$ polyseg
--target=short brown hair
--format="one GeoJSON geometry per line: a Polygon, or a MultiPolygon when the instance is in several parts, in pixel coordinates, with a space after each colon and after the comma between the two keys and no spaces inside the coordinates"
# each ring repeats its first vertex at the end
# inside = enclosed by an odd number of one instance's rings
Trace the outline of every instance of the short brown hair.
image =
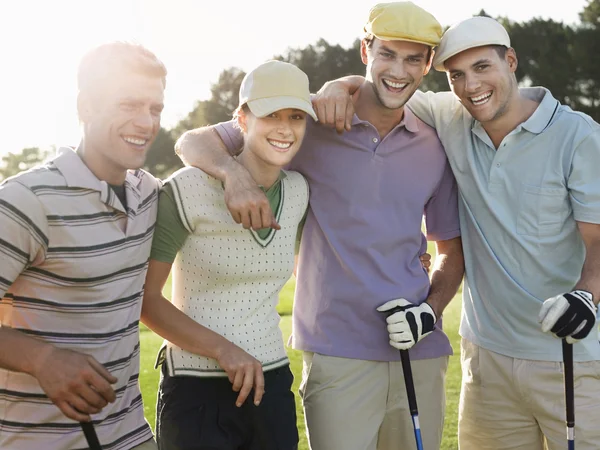
{"type": "Polygon", "coordinates": [[[79,65],[77,79],[79,93],[95,92],[107,80],[125,71],[162,78],[163,87],[166,87],[166,79],[167,71],[165,65],[150,50],[139,44],[121,41],[115,41],[98,46],[87,52],[82,59],[79,65]]]}

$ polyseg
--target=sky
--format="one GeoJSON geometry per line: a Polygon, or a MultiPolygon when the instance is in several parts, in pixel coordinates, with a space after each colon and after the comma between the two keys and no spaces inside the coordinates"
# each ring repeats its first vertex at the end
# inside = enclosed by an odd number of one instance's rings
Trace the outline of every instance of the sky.
{"type": "MultiPolygon", "coordinates": [[[[8,152],[17,153],[29,145],[47,148],[52,145],[77,145],[80,134],[76,112],[76,72],[79,59],[90,47],[112,40],[131,40],[147,46],[164,62],[168,70],[162,125],[170,129],[191,111],[197,100],[209,99],[211,83],[215,83],[222,69],[235,66],[247,71],[275,55],[284,54],[288,48],[304,47],[324,37],[329,43],[349,47],[360,34],[370,7],[378,1],[340,0],[251,0],[21,0],[0,2],[0,120],[3,126],[3,141],[0,147],[0,157],[8,152]]],[[[588,0],[571,0],[567,2],[550,2],[546,0],[413,0],[434,15],[445,26],[478,13],[482,8],[493,17],[503,16],[515,21],[526,21],[534,17],[549,18],[569,24],[576,24],[588,0]]]]}

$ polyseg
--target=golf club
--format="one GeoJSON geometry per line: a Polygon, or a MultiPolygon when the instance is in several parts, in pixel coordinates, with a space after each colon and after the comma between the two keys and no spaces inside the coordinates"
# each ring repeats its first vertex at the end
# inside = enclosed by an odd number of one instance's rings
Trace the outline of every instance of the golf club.
{"type": "Polygon", "coordinates": [[[575,450],[574,428],[575,424],[574,407],[574,387],[573,364],[573,347],[563,338],[562,345],[564,372],[565,398],[566,408],[566,418],[567,432],[568,450],[575,450]]]}
{"type": "Polygon", "coordinates": [[[94,427],[91,422],[80,422],[81,427],[85,436],[87,442],[89,446],[90,450],[102,450],[101,446],[94,427]]]}
{"type": "Polygon", "coordinates": [[[415,389],[412,374],[411,364],[408,350],[400,350],[401,361],[402,365],[410,412],[413,424],[417,450],[423,450],[423,446],[420,426],[418,412],[415,389]]]}
{"type": "MultiPolygon", "coordinates": [[[[423,450],[423,446],[417,406],[416,396],[409,353],[409,350],[400,350],[400,355],[408,401],[410,414],[412,419],[417,450],[423,450]]],[[[397,312],[403,311],[407,308],[400,307],[398,306],[389,311],[385,311],[387,317],[397,312]]]]}

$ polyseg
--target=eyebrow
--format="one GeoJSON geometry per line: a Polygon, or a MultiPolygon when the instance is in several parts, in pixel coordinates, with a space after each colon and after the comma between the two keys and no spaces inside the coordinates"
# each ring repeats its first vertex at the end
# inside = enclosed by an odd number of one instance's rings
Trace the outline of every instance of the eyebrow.
{"type": "MultiPolygon", "coordinates": [[[[412,58],[424,58],[425,56],[425,52],[418,52],[420,53],[411,54],[407,55],[407,57],[412,58]]],[[[380,45],[380,49],[384,50],[395,55],[397,55],[397,52],[394,50],[390,48],[385,45],[380,45]]]]}
{"type": "Polygon", "coordinates": [[[471,67],[475,67],[481,64],[486,63],[491,63],[491,60],[487,58],[482,58],[471,65],[471,67]]]}

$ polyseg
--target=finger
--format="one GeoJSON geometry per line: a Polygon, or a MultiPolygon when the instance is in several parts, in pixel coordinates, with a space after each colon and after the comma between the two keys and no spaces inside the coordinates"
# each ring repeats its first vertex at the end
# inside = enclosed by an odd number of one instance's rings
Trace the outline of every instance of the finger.
{"type": "Polygon", "coordinates": [[[251,217],[249,213],[243,213],[245,214],[241,214],[241,222],[244,229],[250,229],[251,227],[251,217]]]}
{"type": "Polygon", "coordinates": [[[348,99],[341,98],[336,102],[335,109],[335,126],[337,133],[341,133],[345,130],[346,120],[346,106],[348,99]]]}
{"type": "Polygon", "coordinates": [[[262,220],[261,216],[260,209],[256,208],[258,209],[251,209],[249,213],[251,226],[255,231],[260,229],[263,228],[262,220]]]}
{"type": "Polygon", "coordinates": [[[242,222],[242,217],[240,213],[236,211],[230,211],[232,217],[235,223],[241,224],[242,222]]]}
{"type": "Polygon", "coordinates": [[[259,212],[260,212],[261,228],[267,228],[272,227],[274,221],[274,217],[269,208],[261,208],[259,212]]]}
{"type": "Polygon", "coordinates": [[[281,228],[281,227],[276,220],[274,216],[272,217],[271,228],[272,228],[276,230],[280,230],[281,228]]]}
{"type": "Polygon", "coordinates": [[[74,408],[68,403],[63,401],[56,403],[56,405],[66,417],[67,417],[78,422],[87,422],[91,421],[91,417],[87,414],[84,414],[78,411],[74,408]]]}
{"type": "Polygon", "coordinates": [[[582,329],[577,331],[573,333],[571,337],[576,340],[581,340],[588,336],[588,335],[593,329],[595,325],[595,320],[586,320],[584,325],[582,329]]]}
{"type": "Polygon", "coordinates": [[[410,349],[413,345],[412,341],[402,342],[396,342],[392,340],[389,341],[389,342],[391,346],[399,350],[406,350],[410,349]]]}
{"type": "Polygon", "coordinates": [[[264,376],[262,368],[259,364],[256,364],[255,370],[254,393],[254,405],[258,406],[262,400],[265,390],[265,385],[264,376]]]}
{"type": "Polygon", "coordinates": [[[336,104],[334,99],[327,99],[328,103],[329,103],[326,107],[326,117],[327,123],[331,126],[335,126],[335,114],[336,104]]]}
{"type": "MultiPolygon", "coordinates": [[[[108,372],[102,365],[92,358],[90,357],[93,360],[89,363],[96,372],[88,379],[86,380],[93,389],[93,391],[103,398],[106,402],[113,403],[116,399],[116,393],[110,383],[116,383],[118,379],[108,372]]],[[[86,391],[85,388],[82,392],[86,391]]],[[[100,407],[107,406],[104,405],[100,407]]]]}
{"type": "Polygon", "coordinates": [[[357,100],[359,96],[360,89],[357,89],[353,95],[352,95],[351,99],[352,100],[347,103],[346,112],[346,130],[349,131],[351,130],[352,122],[355,110],[354,105],[357,100]]]}
{"type": "Polygon", "coordinates": [[[85,415],[100,413],[100,409],[96,408],[88,403],[80,395],[74,394],[67,399],[67,403],[74,409],[78,412],[85,415]]]}
{"type": "Polygon", "coordinates": [[[242,387],[244,378],[244,372],[241,368],[236,371],[233,383],[232,384],[232,390],[236,392],[239,392],[242,387]]]}
{"type": "Polygon", "coordinates": [[[346,131],[350,131],[351,127],[352,119],[354,114],[354,110],[351,97],[350,96],[347,100],[347,101],[343,110],[344,118],[343,129],[341,130],[338,129],[338,132],[346,130],[346,131]]]}
{"type": "Polygon", "coordinates": [[[570,316],[564,315],[557,321],[555,325],[551,330],[551,332],[556,334],[558,337],[563,338],[568,336],[572,334],[579,327],[580,323],[576,318],[575,314],[571,314],[570,316]]]}
{"type": "Polygon", "coordinates": [[[93,357],[89,356],[88,360],[90,364],[98,374],[104,378],[108,383],[113,384],[119,380],[114,376],[101,364],[93,357]]]}
{"type": "Polygon", "coordinates": [[[244,377],[242,388],[240,389],[238,397],[236,401],[236,406],[241,407],[246,400],[252,389],[254,384],[254,374],[253,367],[250,367],[245,370],[244,377]]]}
{"type": "Polygon", "coordinates": [[[93,387],[89,386],[89,387],[82,389],[78,392],[85,402],[90,405],[94,407],[98,412],[108,404],[108,400],[102,397],[93,387]]]}
{"type": "Polygon", "coordinates": [[[377,311],[382,312],[384,312],[392,309],[396,307],[401,305],[400,299],[395,299],[387,302],[377,308],[377,311]]]}
{"type": "Polygon", "coordinates": [[[323,101],[319,101],[317,107],[317,114],[319,122],[328,126],[330,126],[331,125],[326,122],[327,117],[326,114],[326,106],[324,102],[323,101]]]}
{"type": "Polygon", "coordinates": [[[403,318],[403,320],[396,323],[392,323],[387,325],[387,329],[388,333],[392,334],[395,333],[409,333],[410,329],[406,321],[403,318]]]}

